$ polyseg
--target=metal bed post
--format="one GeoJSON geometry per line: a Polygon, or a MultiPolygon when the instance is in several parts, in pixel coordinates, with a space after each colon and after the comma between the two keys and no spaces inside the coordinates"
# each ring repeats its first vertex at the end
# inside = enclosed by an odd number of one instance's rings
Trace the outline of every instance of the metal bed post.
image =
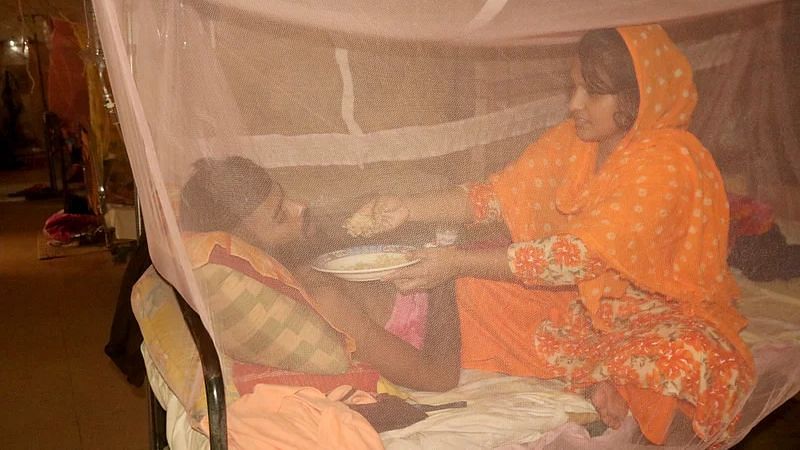
{"type": "Polygon", "coordinates": [[[207,400],[209,427],[210,450],[227,450],[227,427],[225,393],[220,360],[213,342],[199,316],[173,286],[173,290],[176,296],[185,322],[189,329],[198,351],[201,363],[207,400]]]}
{"type": "Polygon", "coordinates": [[[166,435],[166,412],[159,402],[152,390],[148,381],[145,385],[148,404],[148,413],[149,419],[148,423],[149,433],[150,450],[163,450],[169,447],[166,435]]]}
{"type": "MultiPolygon", "coordinates": [[[[224,382],[220,360],[213,342],[198,314],[191,308],[183,297],[171,284],[184,320],[189,330],[199,354],[202,370],[207,401],[209,425],[210,450],[227,450],[227,424],[224,382]]],[[[148,382],[147,389],[149,419],[150,443],[151,450],[163,450],[169,446],[166,435],[166,412],[155,396],[148,382]]]]}

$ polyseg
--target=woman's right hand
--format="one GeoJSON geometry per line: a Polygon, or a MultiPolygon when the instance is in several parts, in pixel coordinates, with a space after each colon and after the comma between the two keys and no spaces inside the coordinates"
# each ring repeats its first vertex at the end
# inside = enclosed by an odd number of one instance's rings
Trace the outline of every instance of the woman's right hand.
{"type": "Polygon", "coordinates": [[[381,196],[374,199],[363,206],[352,216],[348,220],[345,227],[352,236],[360,236],[367,237],[395,229],[407,221],[410,215],[410,210],[403,198],[396,196],[381,196]]]}

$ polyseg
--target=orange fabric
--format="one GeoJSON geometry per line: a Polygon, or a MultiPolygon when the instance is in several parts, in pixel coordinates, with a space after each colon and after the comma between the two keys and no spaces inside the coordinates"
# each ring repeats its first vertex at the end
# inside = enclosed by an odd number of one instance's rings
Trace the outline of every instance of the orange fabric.
{"type": "Polygon", "coordinates": [[[208,263],[215,248],[220,247],[228,250],[230,254],[246,261],[260,274],[266,277],[274,279],[301,293],[304,299],[311,304],[311,299],[303,290],[290,272],[275,259],[267,255],[261,250],[228,233],[222,232],[195,233],[186,231],[183,235],[187,253],[192,265],[192,269],[196,269],[208,263]]]}
{"type": "Polygon", "coordinates": [[[237,391],[241,395],[252,393],[257,385],[264,384],[301,387],[312,387],[323,392],[329,392],[343,384],[365,392],[376,392],[380,376],[379,372],[365,363],[355,361],[344,374],[336,375],[321,375],[281,370],[254,364],[242,363],[234,361],[231,368],[233,381],[237,391]]]}
{"type": "Polygon", "coordinates": [[[525,376],[548,377],[550,371],[543,369],[543,364],[530,350],[532,335],[541,321],[547,319],[556,319],[576,296],[574,289],[563,289],[527,288],[518,284],[468,278],[461,278],[456,283],[462,344],[461,361],[462,367],[525,376]]]}
{"type": "MultiPolygon", "coordinates": [[[[377,433],[365,419],[340,401],[350,387],[338,388],[326,396],[316,389],[269,385],[262,384],[255,387],[254,392],[243,396],[228,408],[228,446],[232,449],[278,449],[301,448],[360,449],[382,449],[383,445],[377,433]]],[[[375,401],[363,393],[356,393],[350,402],[357,404],[375,401]]],[[[208,434],[208,419],[204,418],[200,426],[208,434]]]]}
{"type": "Polygon", "coordinates": [[[627,401],[632,414],[636,418],[642,432],[648,440],[656,444],[663,444],[666,439],[668,431],[678,407],[678,398],[662,395],[653,391],[632,386],[617,386],[618,393],[627,401]]]}
{"type": "MultiPolygon", "coordinates": [[[[515,242],[531,240],[559,233],[575,234],[605,260],[610,269],[643,288],[684,302],[689,313],[711,321],[731,339],[746,324],[730,305],[738,290],[727,268],[728,205],[722,180],[710,154],[693,135],[685,131],[696,102],[696,93],[689,64],[659,26],[620,28],[631,50],[641,91],[641,101],[636,123],[598,173],[594,173],[598,145],[581,141],[576,135],[573,123],[569,120],[554,128],[526,150],[520,159],[490,180],[515,242]]],[[[593,312],[605,286],[612,281],[611,274],[578,285],[588,309],[593,312]]]]}
{"type": "MultiPolygon", "coordinates": [[[[690,64],[660,26],[652,25],[619,28],[632,55],[642,98],[636,123],[596,173],[597,144],[584,142],[577,137],[573,122],[568,120],[550,130],[528,148],[519,159],[488,180],[514,242],[532,241],[557,234],[570,234],[578,237],[605,262],[606,271],[556,295],[563,300],[582,299],[595,330],[610,329],[598,313],[601,298],[621,298],[629,284],[678,302],[683,315],[700,319],[716,328],[743,356],[746,372],[753,372],[752,356],[737,334],[747,322],[732,306],[739,291],[727,267],[729,212],[723,181],[710,154],[687,129],[697,98],[690,64]]],[[[549,291],[539,291],[478,280],[460,283],[459,302],[462,324],[462,364],[467,367],[531,376],[548,370],[531,367],[537,363],[531,354],[531,334],[552,311],[564,311],[549,291]]],[[[663,438],[678,402],[659,399],[654,410],[647,406],[662,395],[633,388],[624,391],[645,435],[657,441],[663,438]]]]}

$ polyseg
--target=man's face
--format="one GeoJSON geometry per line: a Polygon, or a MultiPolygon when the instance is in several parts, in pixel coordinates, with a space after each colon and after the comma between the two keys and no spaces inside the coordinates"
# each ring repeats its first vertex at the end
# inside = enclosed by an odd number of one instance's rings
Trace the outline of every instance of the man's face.
{"type": "Polygon", "coordinates": [[[242,221],[240,227],[245,234],[249,235],[250,239],[269,252],[284,253],[294,247],[313,234],[313,230],[307,219],[306,209],[305,205],[287,198],[282,187],[275,182],[269,194],[261,205],[242,221]]]}

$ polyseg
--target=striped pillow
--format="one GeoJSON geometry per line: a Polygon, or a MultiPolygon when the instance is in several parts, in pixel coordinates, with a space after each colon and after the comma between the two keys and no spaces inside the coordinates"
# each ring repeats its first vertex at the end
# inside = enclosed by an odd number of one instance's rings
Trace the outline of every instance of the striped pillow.
{"type": "Polygon", "coordinates": [[[341,374],[348,370],[350,360],[345,348],[342,335],[335,330],[305,302],[278,286],[272,286],[229,266],[220,264],[220,258],[212,258],[217,261],[198,267],[194,272],[210,310],[216,341],[226,355],[238,361],[281,369],[312,374],[341,374]]]}

